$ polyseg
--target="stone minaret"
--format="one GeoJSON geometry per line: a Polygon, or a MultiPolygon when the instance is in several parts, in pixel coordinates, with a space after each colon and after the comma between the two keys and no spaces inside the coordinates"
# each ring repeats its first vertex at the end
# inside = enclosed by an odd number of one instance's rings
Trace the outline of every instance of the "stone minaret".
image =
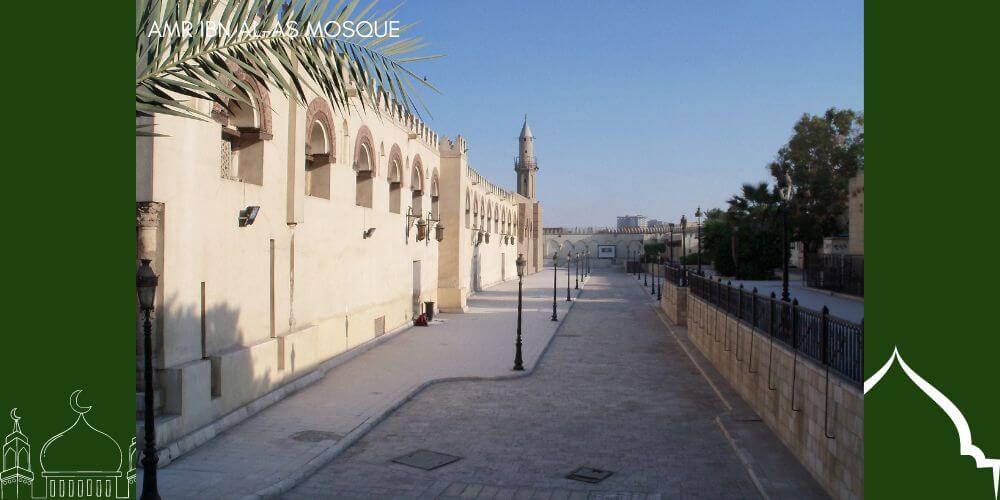
{"type": "Polygon", "coordinates": [[[517,192],[528,199],[535,200],[535,175],[538,169],[533,148],[533,137],[525,115],[524,123],[518,140],[519,146],[519,155],[515,162],[515,171],[517,175],[517,192]]]}

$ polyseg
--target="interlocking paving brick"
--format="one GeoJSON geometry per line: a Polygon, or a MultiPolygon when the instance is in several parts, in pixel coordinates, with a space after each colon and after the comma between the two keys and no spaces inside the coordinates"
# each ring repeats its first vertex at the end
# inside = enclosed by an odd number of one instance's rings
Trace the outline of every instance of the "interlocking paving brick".
{"type": "MultiPolygon", "coordinates": [[[[726,410],[716,394],[649,306],[648,291],[616,274],[594,275],[570,315],[561,317],[561,329],[535,372],[527,378],[491,381],[458,381],[434,385],[397,410],[358,443],[285,497],[298,500],[300,492],[331,490],[365,493],[372,491],[371,484],[398,485],[404,478],[418,485],[449,481],[440,498],[454,498],[475,487],[477,497],[489,486],[499,486],[494,498],[511,499],[554,498],[712,498],[758,498],[758,492],[715,419],[726,410]],[[416,448],[431,449],[464,458],[434,471],[404,470],[387,461],[416,448]],[[565,475],[585,463],[616,472],[598,485],[568,480],[565,475]]],[[[530,342],[532,331],[527,330],[524,337],[530,342]]]]}

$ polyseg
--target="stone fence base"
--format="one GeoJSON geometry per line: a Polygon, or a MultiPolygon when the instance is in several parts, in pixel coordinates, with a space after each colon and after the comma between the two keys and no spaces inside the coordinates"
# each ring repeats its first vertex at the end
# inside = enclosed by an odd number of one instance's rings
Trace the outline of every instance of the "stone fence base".
{"type": "Polygon", "coordinates": [[[863,396],[861,389],[801,355],[796,358],[792,351],[727,314],[695,296],[687,296],[687,289],[666,284],[664,288],[662,305],[669,315],[673,312],[677,317],[686,319],[690,339],[824,488],[833,498],[854,499],[863,498],[864,445],[863,396]]]}

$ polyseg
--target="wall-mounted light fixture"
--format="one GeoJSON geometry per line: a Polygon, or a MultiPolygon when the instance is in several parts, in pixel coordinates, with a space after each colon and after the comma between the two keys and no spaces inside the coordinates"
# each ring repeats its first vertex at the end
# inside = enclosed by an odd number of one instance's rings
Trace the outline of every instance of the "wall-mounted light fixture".
{"type": "Polygon", "coordinates": [[[427,235],[427,230],[428,224],[425,220],[421,218],[416,222],[417,231],[416,240],[421,241],[425,239],[427,235]]]}
{"type": "Polygon", "coordinates": [[[248,206],[245,208],[240,210],[238,218],[239,227],[244,227],[249,226],[253,224],[256,218],[259,213],[260,207],[258,206],[248,206]]]}
{"type": "MultiPolygon", "coordinates": [[[[427,229],[430,230],[434,226],[440,229],[440,219],[436,219],[432,216],[434,215],[432,211],[428,211],[425,219],[427,222],[427,229]]],[[[440,242],[443,236],[437,237],[438,234],[444,234],[440,232],[436,232],[436,240],[440,242]]],[[[430,236],[428,233],[426,240],[426,244],[429,246],[430,236]]],[[[418,236],[418,240],[420,239],[418,236]]]]}
{"type": "Polygon", "coordinates": [[[406,241],[408,245],[410,232],[410,228],[413,223],[413,219],[420,219],[420,214],[414,214],[412,210],[412,205],[407,208],[406,216],[407,220],[405,232],[406,234],[406,241]]]}
{"type": "Polygon", "coordinates": [[[363,239],[368,239],[372,237],[376,230],[374,226],[363,231],[363,239]]]}

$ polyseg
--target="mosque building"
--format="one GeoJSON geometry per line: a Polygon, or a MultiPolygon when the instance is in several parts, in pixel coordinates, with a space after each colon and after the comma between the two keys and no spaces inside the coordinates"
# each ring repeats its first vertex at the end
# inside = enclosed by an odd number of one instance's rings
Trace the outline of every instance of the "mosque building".
{"type": "MultiPolygon", "coordinates": [[[[137,260],[148,259],[159,278],[153,321],[154,395],[161,466],[234,424],[254,401],[280,399],[296,382],[339,355],[367,345],[412,325],[417,316],[428,311],[464,313],[469,296],[494,284],[517,278],[516,257],[524,255],[528,275],[542,268],[542,217],[533,135],[526,118],[519,136],[511,190],[483,175],[472,166],[465,137],[444,138],[388,96],[380,93],[375,106],[353,106],[337,113],[323,95],[310,94],[303,105],[233,67],[233,74],[246,84],[232,89],[244,94],[249,105],[196,102],[198,109],[214,120],[201,121],[160,114],[151,118],[155,137],[136,137],[137,260]]],[[[144,394],[142,325],[136,324],[137,402],[144,394]]],[[[138,446],[142,448],[142,408],[137,408],[138,446]]]]}

